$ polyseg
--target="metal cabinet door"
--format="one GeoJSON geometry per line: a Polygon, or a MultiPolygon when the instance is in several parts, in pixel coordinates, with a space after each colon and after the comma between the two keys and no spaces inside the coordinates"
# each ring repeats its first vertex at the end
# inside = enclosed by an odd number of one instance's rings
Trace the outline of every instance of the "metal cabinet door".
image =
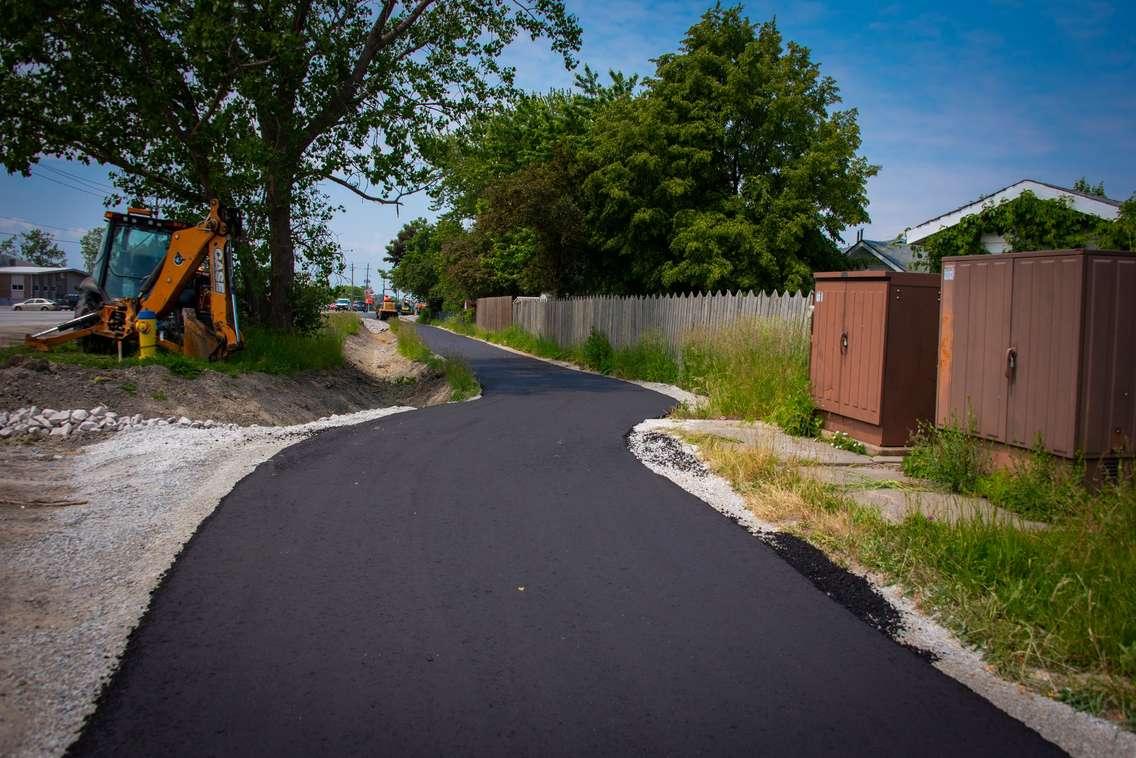
{"type": "Polygon", "coordinates": [[[844,330],[846,280],[819,280],[816,285],[812,323],[810,367],[810,379],[814,401],[818,408],[827,411],[840,412],[840,390],[842,347],[842,337],[844,330]]]}
{"type": "Polygon", "coordinates": [[[1006,432],[1007,402],[1007,351],[1010,347],[1012,260],[994,255],[982,255],[969,260],[944,262],[939,353],[939,380],[936,422],[939,426],[956,425],[993,440],[1004,441],[1006,432]]]}
{"type": "Polygon", "coordinates": [[[838,412],[842,415],[872,424],[879,424],[882,393],[884,356],[887,333],[886,321],[888,282],[876,280],[850,281],[845,295],[843,348],[840,371],[838,412]]]}
{"type": "Polygon", "coordinates": [[[1040,443],[1053,453],[1069,457],[1076,453],[1076,424],[1079,390],[1083,265],[1082,255],[1027,257],[1013,259],[1011,325],[1005,371],[1008,388],[1006,443],[1032,448],[1040,443]]]}

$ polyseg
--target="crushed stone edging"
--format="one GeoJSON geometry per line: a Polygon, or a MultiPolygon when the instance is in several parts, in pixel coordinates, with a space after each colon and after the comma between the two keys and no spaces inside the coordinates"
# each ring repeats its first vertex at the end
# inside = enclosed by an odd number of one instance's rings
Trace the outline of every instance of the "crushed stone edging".
{"type": "MultiPolygon", "coordinates": [[[[926,651],[934,656],[933,666],[1038,733],[1076,758],[1125,757],[1136,755],[1136,734],[1124,730],[1110,722],[1028,690],[995,674],[976,649],[965,645],[951,631],[919,609],[901,587],[859,567],[848,567],[848,571],[863,578],[901,614],[903,630],[896,642],[926,651]]],[[[628,449],[649,470],[666,478],[745,528],[757,537],[767,541],[781,530],[775,525],[757,518],[746,506],[744,499],[724,478],[712,472],[700,459],[697,447],[672,434],[679,423],[668,419],[648,419],[635,426],[627,435],[628,449]],[[671,467],[650,459],[643,441],[650,434],[660,434],[670,438],[701,467],[705,474],[691,472],[692,466],[671,467]]]]}

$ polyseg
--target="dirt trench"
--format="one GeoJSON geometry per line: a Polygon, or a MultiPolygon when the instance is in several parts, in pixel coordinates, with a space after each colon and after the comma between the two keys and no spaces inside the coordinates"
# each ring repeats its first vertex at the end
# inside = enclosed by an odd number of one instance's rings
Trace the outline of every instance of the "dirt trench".
{"type": "Polygon", "coordinates": [[[346,366],[334,370],[306,372],[288,376],[253,373],[230,375],[207,370],[195,378],[180,377],[161,366],[136,366],[123,369],[99,369],[52,362],[33,356],[14,356],[0,371],[0,410],[12,410],[33,405],[56,409],[86,409],[102,405],[122,415],[141,414],[146,417],[179,417],[245,425],[285,425],[309,422],[330,415],[395,405],[427,406],[449,400],[449,389],[443,378],[398,355],[396,339],[390,332],[375,333],[362,329],[345,341],[346,366]]]}

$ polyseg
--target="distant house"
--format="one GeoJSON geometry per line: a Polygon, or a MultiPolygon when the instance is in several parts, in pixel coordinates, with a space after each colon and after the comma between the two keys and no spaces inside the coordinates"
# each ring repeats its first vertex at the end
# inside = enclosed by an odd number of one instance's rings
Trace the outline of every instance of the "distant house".
{"type": "MultiPolygon", "coordinates": [[[[1097,196],[1027,178],[958,208],[908,228],[892,242],[864,240],[860,237],[844,251],[856,267],[900,271],[909,270],[913,261],[917,259],[916,251],[912,246],[918,247],[919,243],[938,232],[956,225],[965,217],[982,212],[986,207],[1015,199],[1027,190],[1040,199],[1065,198],[1072,209],[1111,221],[1118,217],[1121,202],[1110,198],[1097,196]]],[[[1009,251],[1010,245],[1002,235],[989,233],[982,236],[981,243],[987,252],[995,254],[1009,251]]]]}
{"type": "Polygon", "coordinates": [[[889,241],[867,240],[859,236],[855,243],[846,249],[845,253],[852,262],[852,268],[871,270],[906,271],[911,269],[915,254],[910,246],[893,240],[889,241]]]}
{"type": "Polygon", "coordinates": [[[67,294],[77,291],[78,286],[89,274],[85,271],[73,268],[20,265],[0,267],[0,304],[10,304],[34,297],[41,297],[54,300],[62,298],[67,294]]]}

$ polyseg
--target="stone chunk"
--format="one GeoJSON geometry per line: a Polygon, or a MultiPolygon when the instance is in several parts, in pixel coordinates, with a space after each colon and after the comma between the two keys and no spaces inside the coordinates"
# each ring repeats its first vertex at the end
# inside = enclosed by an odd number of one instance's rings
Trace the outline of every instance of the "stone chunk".
{"type": "Polygon", "coordinates": [[[77,409],[72,411],[71,410],[70,419],[74,422],[85,422],[90,416],[89,412],[83,409],[77,409]]]}
{"type": "Polygon", "coordinates": [[[79,431],[84,432],[89,432],[98,430],[99,426],[97,422],[91,421],[84,421],[78,426],[79,431]]]}
{"type": "Polygon", "coordinates": [[[56,411],[48,415],[45,410],[45,414],[50,421],[55,422],[64,422],[70,420],[70,411],[56,411]]]}

